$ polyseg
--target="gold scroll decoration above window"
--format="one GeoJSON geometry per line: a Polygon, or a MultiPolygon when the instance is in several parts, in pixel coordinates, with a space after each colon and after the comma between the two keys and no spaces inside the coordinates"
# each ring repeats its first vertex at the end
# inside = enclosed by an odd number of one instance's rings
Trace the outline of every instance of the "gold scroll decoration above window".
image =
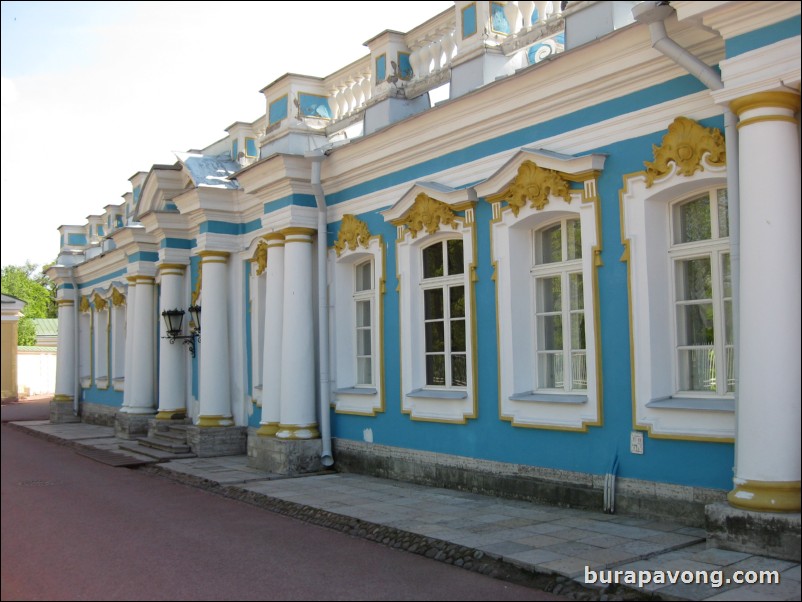
{"type": "Polygon", "coordinates": [[[339,232],[338,237],[334,244],[334,248],[338,257],[346,249],[353,251],[359,246],[368,248],[371,235],[368,227],[366,223],[351,214],[344,214],[339,232]]]}
{"type": "Polygon", "coordinates": [[[671,163],[675,163],[677,167],[677,173],[684,176],[691,176],[697,171],[703,170],[702,159],[707,154],[707,164],[719,166],[726,163],[725,141],[720,131],[714,128],[706,128],[691,119],[683,117],[678,117],[669,125],[667,134],[663,137],[661,146],[653,146],[654,162],[645,161],[647,188],[651,187],[655,180],[669,174],[672,170],[671,163]]]}
{"type": "Polygon", "coordinates": [[[424,229],[429,235],[437,232],[441,225],[449,225],[455,230],[458,226],[456,215],[446,203],[432,198],[424,193],[419,193],[408,213],[394,224],[402,226],[406,226],[412,234],[412,238],[416,238],[419,232],[424,229]]]}
{"type": "Polygon", "coordinates": [[[95,293],[94,298],[94,304],[96,311],[102,311],[106,310],[108,304],[106,300],[97,293],[95,293]]]}
{"type": "Polygon", "coordinates": [[[126,300],[125,296],[115,288],[111,290],[112,292],[111,298],[113,306],[117,307],[121,306],[125,304],[126,300]]]}
{"type": "Polygon", "coordinates": [[[256,275],[259,276],[265,271],[267,263],[267,243],[264,241],[260,241],[251,260],[257,264],[256,275]]]}
{"type": "Polygon", "coordinates": [[[497,194],[490,196],[487,200],[491,202],[497,202],[506,201],[516,217],[529,200],[533,209],[541,210],[546,206],[550,195],[561,197],[569,204],[571,200],[570,188],[567,181],[556,171],[539,167],[534,162],[527,160],[520,165],[516,176],[506,189],[497,194]]]}
{"type": "Polygon", "coordinates": [[[83,312],[89,312],[91,308],[90,305],[90,301],[88,296],[82,296],[81,298],[80,307],[80,311],[83,312]]]}

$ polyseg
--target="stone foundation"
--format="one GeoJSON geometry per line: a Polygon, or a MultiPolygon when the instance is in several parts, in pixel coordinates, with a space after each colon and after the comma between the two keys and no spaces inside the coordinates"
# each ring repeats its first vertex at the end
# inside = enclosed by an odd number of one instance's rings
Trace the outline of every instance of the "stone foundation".
{"type": "Polygon", "coordinates": [[[707,546],[761,555],[766,555],[799,563],[801,539],[800,535],[801,513],[773,513],[752,511],[736,508],[725,502],[720,502],[706,506],[707,546]]]}
{"type": "MultiPolygon", "coordinates": [[[[439,487],[468,491],[481,494],[596,511],[604,511],[604,475],[599,475],[525,465],[499,462],[399,448],[343,439],[333,439],[333,445],[337,471],[363,474],[439,487]]],[[[666,520],[696,527],[705,527],[705,505],[726,500],[726,491],[629,479],[617,478],[615,490],[615,513],[659,520],[666,520]]]]}
{"type": "Polygon", "coordinates": [[[201,427],[192,425],[187,428],[187,442],[193,453],[200,457],[213,457],[233,455],[245,455],[247,448],[247,427],[238,427],[234,426],[224,427],[201,427]]]}
{"type": "Polygon", "coordinates": [[[152,437],[160,433],[168,430],[171,425],[191,425],[193,421],[189,418],[169,419],[149,418],[148,423],[147,436],[152,437]]]}
{"type": "Polygon", "coordinates": [[[81,402],[81,419],[85,423],[111,427],[115,427],[115,414],[119,411],[120,407],[87,402],[81,402]]]}
{"type": "Polygon", "coordinates": [[[154,413],[146,414],[131,414],[118,411],[115,416],[115,420],[114,424],[116,437],[127,439],[136,439],[148,436],[148,422],[153,419],[154,413]]]}
{"type": "Polygon", "coordinates": [[[271,473],[285,475],[295,475],[319,472],[324,470],[320,457],[322,450],[322,440],[318,438],[305,440],[297,439],[279,439],[267,436],[258,436],[254,428],[248,433],[247,447],[248,459],[248,467],[264,470],[271,473]]]}
{"type": "Polygon", "coordinates": [[[54,424],[73,423],[82,421],[80,417],[73,414],[73,402],[70,400],[61,400],[59,401],[51,401],[49,405],[50,414],[49,417],[50,422],[54,424]]]}

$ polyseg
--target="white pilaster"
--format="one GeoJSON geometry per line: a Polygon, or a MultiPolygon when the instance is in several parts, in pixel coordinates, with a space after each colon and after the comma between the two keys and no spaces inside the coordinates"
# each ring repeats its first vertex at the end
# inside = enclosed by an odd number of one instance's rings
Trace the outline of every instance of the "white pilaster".
{"type": "Polygon", "coordinates": [[[75,299],[61,298],[58,301],[58,330],[59,340],[57,352],[56,383],[54,401],[61,402],[70,402],[74,401],[77,356],[75,352],[75,299]]]}
{"type": "Polygon", "coordinates": [[[737,413],[735,487],[728,497],[730,504],[750,510],[800,512],[800,351],[799,338],[802,309],[800,302],[800,140],[795,115],[800,109],[800,95],[787,92],[759,92],[732,101],[731,107],[739,117],[741,236],[739,381],[737,413]]]}
{"type": "Polygon", "coordinates": [[[134,373],[134,348],[135,326],[136,292],[136,277],[127,277],[128,282],[126,310],[126,329],[127,337],[125,343],[124,376],[124,386],[122,411],[126,411],[131,404],[133,386],[136,376],[134,373]]]}
{"type": "Polygon", "coordinates": [[[206,427],[230,426],[234,424],[232,418],[230,394],[229,345],[227,296],[227,262],[229,253],[222,251],[201,251],[202,283],[202,349],[200,355],[200,380],[199,384],[200,412],[197,426],[206,427]]]}
{"type": "Polygon", "coordinates": [[[262,436],[274,436],[278,430],[281,414],[282,348],[284,293],[284,235],[277,233],[264,236],[267,243],[266,287],[265,306],[263,364],[262,412],[258,434],[262,436]]]}
{"type": "Polygon", "coordinates": [[[154,366],[156,319],[154,296],[154,277],[139,275],[136,279],[136,293],[134,313],[133,344],[133,353],[132,364],[134,375],[134,381],[126,383],[126,390],[131,388],[131,395],[129,404],[123,411],[133,414],[149,414],[155,412],[154,377],[154,366]]]}
{"type": "Polygon", "coordinates": [[[284,284],[281,393],[280,424],[275,437],[282,439],[312,439],[320,436],[317,428],[315,406],[315,359],[313,320],[312,261],[312,241],[315,230],[308,228],[290,227],[282,231],[285,240],[284,253],[284,284]]]}
{"type": "MultiPolygon", "coordinates": [[[[186,364],[189,353],[182,340],[171,343],[167,336],[166,326],[163,320],[159,320],[160,325],[159,356],[159,380],[158,413],[156,418],[166,420],[186,417],[186,364]]],[[[176,309],[187,310],[183,301],[185,266],[181,264],[165,263],[158,266],[160,277],[160,316],[162,311],[176,309]]],[[[185,313],[184,322],[188,322],[190,315],[185,313]]]]}

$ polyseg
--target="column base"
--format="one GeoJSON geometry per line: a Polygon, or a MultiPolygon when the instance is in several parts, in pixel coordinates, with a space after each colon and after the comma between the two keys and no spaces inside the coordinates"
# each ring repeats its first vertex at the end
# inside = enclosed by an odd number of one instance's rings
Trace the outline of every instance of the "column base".
{"type": "Polygon", "coordinates": [[[759,512],[735,508],[723,501],[705,506],[707,546],[765,556],[769,556],[800,563],[801,528],[801,513],[759,512]]]}
{"type": "Polygon", "coordinates": [[[279,429],[279,422],[273,422],[271,423],[262,423],[256,433],[258,436],[269,437],[274,437],[279,429]]]}
{"type": "Polygon", "coordinates": [[[746,510],[762,512],[786,512],[799,513],[801,509],[800,504],[800,481],[777,482],[749,480],[743,480],[728,494],[727,499],[732,506],[746,510]]]}
{"type": "Polygon", "coordinates": [[[142,438],[148,436],[148,423],[155,416],[152,411],[148,414],[135,414],[127,413],[121,410],[116,413],[114,422],[115,434],[117,437],[130,440],[142,438]]]}
{"type": "Polygon", "coordinates": [[[198,422],[196,426],[205,428],[214,427],[225,427],[234,426],[234,422],[231,416],[216,415],[198,416],[198,422]]]}
{"type": "Polygon", "coordinates": [[[147,415],[151,417],[156,413],[156,409],[152,407],[138,406],[125,406],[119,411],[126,414],[137,415],[147,415]]]}
{"type": "Polygon", "coordinates": [[[320,438],[320,433],[315,422],[310,424],[300,425],[279,424],[275,437],[279,439],[292,440],[307,440],[320,438]]]}
{"type": "Polygon", "coordinates": [[[156,419],[161,420],[180,420],[186,417],[186,408],[178,408],[180,409],[168,410],[159,410],[155,417],[156,419]]]}
{"type": "Polygon", "coordinates": [[[60,424],[81,422],[80,416],[76,416],[73,411],[73,396],[60,395],[55,397],[49,404],[49,421],[53,424],[60,424]]]}
{"type": "Polygon", "coordinates": [[[260,436],[252,430],[249,434],[247,442],[248,452],[248,466],[275,474],[286,475],[295,475],[319,472],[325,470],[319,457],[322,452],[322,440],[318,438],[304,440],[298,439],[288,440],[260,436]]]}
{"type": "Polygon", "coordinates": [[[214,457],[234,455],[244,455],[247,450],[247,428],[235,426],[216,427],[210,426],[191,425],[187,427],[187,442],[193,452],[199,457],[214,457]]]}

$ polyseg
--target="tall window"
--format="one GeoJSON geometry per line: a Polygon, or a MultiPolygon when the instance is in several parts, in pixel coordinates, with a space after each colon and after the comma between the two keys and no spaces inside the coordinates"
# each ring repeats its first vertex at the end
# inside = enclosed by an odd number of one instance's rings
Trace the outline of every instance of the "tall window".
{"type": "Polygon", "coordinates": [[[354,289],[355,325],[356,343],[355,347],[356,355],[356,386],[373,386],[373,380],[373,303],[374,299],[373,266],[372,259],[355,265],[354,289]]]}
{"type": "Polygon", "coordinates": [[[423,266],[423,277],[421,283],[424,301],[425,361],[426,385],[437,387],[467,387],[467,355],[463,241],[451,239],[439,242],[424,248],[422,252],[423,266]]]}
{"type": "Polygon", "coordinates": [[[672,244],[669,252],[674,275],[675,339],[678,391],[695,393],[702,392],[723,395],[734,392],[732,314],[732,294],[728,234],[728,209],[726,189],[711,189],[702,194],[681,201],[671,206],[672,244]]]}
{"type": "Polygon", "coordinates": [[[564,391],[587,390],[587,373],[580,219],[574,218],[560,220],[534,232],[534,264],[531,270],[535,300],[536,371],[538,376],[538,389],[551,389],[564,391]]]}

